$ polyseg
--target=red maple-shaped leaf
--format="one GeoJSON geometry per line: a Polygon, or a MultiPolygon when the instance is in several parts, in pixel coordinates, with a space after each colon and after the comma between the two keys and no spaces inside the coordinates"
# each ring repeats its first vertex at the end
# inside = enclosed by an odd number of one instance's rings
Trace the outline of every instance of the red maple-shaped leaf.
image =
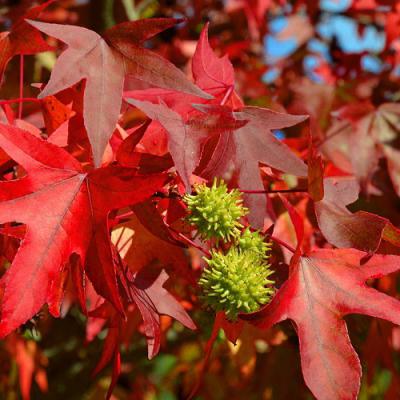
{"type": "Polygon", "coordinates": [[[356,400],[359,389],[361,374],[361,367],[358,357],[351,344],[343,316],[350,314],[363,314],[388,320],[400,325],[400,302],[366,285],[367,280],[384,276],[400,269],[400,256],[374,255],[365,265],[360,265],[360,260],[366,254],[354,249],[319,249],[300,256],[300,248],[302,240],[303,230],[300,216],[289,205],[289,213],[296,228],[298,244],[296,253],[292,259],[289,277],[277,292],[271,303],[265,306],[258,312],[251,314],[243,314],[242,318],[263,329],[267,329],[277,323],[289,319],[294,322],[299,338],[302,371],[307,385],[319,400],[356,400]]]}
{"type": "MultiPolygon", "coordinates": [[[[308,117],[280,113],[267,109],[255,107],[246,107],[239,111],[233,113],[227,106],[198,104],[194,105],[195,110],[184,117],[163,104],[155,104],[132,99],[127,101],[143,110],[149,117],[159,121],[168,133],[169,148],[176,167],[187,189],[190,190],[190,177],[195,168],[200,162],[202,146],[213,137],[217,137],[217,144],[207,165],[199,174],[208,177],[219,176],[224,177],[233,167],[238,176],[239,188],[246,190],[264,190],[259,169],[259,161],[283,172],[299,176],[307,176],[307,167],[299,157],[273,135],[272,130],[285,128],[303,122],[308,117]]],[[[251,209],[250,220],[253,225],[258,227],[262,226],[266,208],[266,201],[264,196],[245,196],[246,203],[251,209]]]]}
{"type": "MultiPolygon", "coordinates": [[[[259,167],[260,162],[283,172],[299,176],[307,176],[307,168],[303,161],[297,156],[283,143],[274,136],[272,130],[293,126],[305,120],[308,116],[286,114],[267,109],[256,107],[245,107],[241,110],[233,113],[237,121],[247,121],[246,125],[231,132],[226,130],[219,137],[218,142],[206,168],[202,173],[205,176],[223,176],[233,167],[238,176],[238,183],[241,190],[264,190],[260,174],[259,167]]],[[[262,227],[266,208],[266,201],[264,196],[244,195],[246,203],[250,208],[250,222],[256,227],[262,227]]],[[[211,106],[199,105],[195,107],[206,113],[215,112],[222,106],[211,106]]]]}
{"type": "Polygon", "coordinates": [[[202,147],[206,141],[215,135],[221,134],[225,132],[231,132],[245,125],[248,121],[241,121],[237,120],[231,111],[225,107],[219,107],[214,110],[212,109],[206,114],[193,109],[185,118],[173,110],[162,104],[154,104],[133,99],[129,99],[127,102],[141,109],[151,118],[160,122],[167,132],[168,136],[168,145],[170,153],[174,161],[175,166],[185,185],[187,190],[190,191],[190,177],[200,161],[202,147]]]}
{"type": "MultiPolygon", "coordinates": [[[[147,340],[148,356],[150,360],[159,353],[161,341],[161,315],[168,315],[181,323],[186,327],[193,330],[197,328],[192,320],[180,303],[163,287],[170,276],[163,270],[156,270],[150,265],[135,275],[129,272],[123,279],[128,301],[127,319],[123,319],[107,301],[89,313],[92,318],[108,319],[108,331],[101,357],[94,371],[95,375],[101,370],[113,359],[113,367],[112,380],[106,398],[110,398],[120,372],[120,344],[128,345],[131,341],[132,334],[138,328],[137,309],[140,314],[143,322],[143,331],[147,340]]],[[[97,324],[92,334],[98,332],[103,328],[103,323],[97,324]]]]}
{"type": "Polygon", "coordinates": [[[74,26],[44,23],[29,21],[29,23],[41,31],[62,41],[68,45],[68,49],[60,55],[52,72],[49,82],[39,96],[41,98],[54,94],[73,85],[82,79],[86,79],[86,85],[84,97],[84,120],[93,152],[96,167],[100,165],[104,150],[115,127],[120,112],[123,87],[125,75],[129,74],[138,79],[162,88],[170,88],[188,93],[195,96],[208,96],[191,82],[184,75],[179,69],[162,57],[142,47],[142,43],[156,34],[176,24],[177,20],[173,19],[147,19],[139,21],[120,24],[106,31],[103,38],[96,33],[85,28],[74,26]]]}
{"type": "Polygon", "coordinates": [[[375,214],[362,211],[351,213],[346,206],[356,201],[358,198],[360,188],[355,178],[351,177],[330,177],[324,179],[324,199],[315,203],[315,208],[318,224],[327,241],[337,247],[344,248],[355,248],[370,253],[374,253],[378,248],[382,239],[398,246],[400,245],[400,231],[391,224],[387,219],[375,214]]]}
{"type": "Polygon", "coordinates": [[[52,314],[57,316],[59,312],[58,303],[59,276],[72,253],[78,254],[84,262],[88,252],[92,255],[88,257],[87,272],[97,292],[110,301],[117,309],[122,310],[116,279],[116,274],[111,251],[107,220],[107,216],[111,210],[131,205],[144,200],[165,184],[165,175],[136,176],[133,169],[112,166],[85,173],[77,160],[60,148],[15,127],[0,125],[0,147],[27,171],[27,175],[19,180],[0,183],[0,223],[15,221],[27,225],[26,233],[12,264],[0,281],[3,292],[1,304],[0,336],[7,335],[38,312],[43,304],[47,303],[52,314]]]}
{"type": "Polygon", "coordinates": [[[212,94],[217,98],[225,93],[234,86],[235,82],[234,77],[234,69],[227,55],[220,58],[217,57],[210,45],[208,39],[208,22],[204,27],[200,35],[192,61],[192,71],[193,77],[197,85],[204,90],[212,94]]]}
{"type": "Polygon", "coordinates": [[[339,119],[334,121],[326,136],[331,138],[326,141],[322,147],[323,152],[343,171],[354,174],[364,188],[366,188],[378,166],[379,159],[383,157],[387,160],[388,171],[396,193],[400,195],[400,153],[397,143],[400,124],[400,105],[395,103],[385,103],[376,108],[367,102],[360,102],[343,107],[334,113],[339,119]]]}
{"type": "Polygon", "coordinates": [[[227,55],[218,58],[212,49],[208,41],[208,22],[204,27],[201,33],[191,62],[193,78],[197,86],[214,97],[213,99],[202,99],[183,93],[179,93],[175,90],[156,89],[134,90],[126,91],[124,94],[126,98],[131,98],[142,101],[148,101],[154,104],[158,104],[162,101],[168,107],[181,115],[183,119],[188,119],[190,114],[196,112],[191,105],[194,103],[221,104],[226,105],[233,109],[244,107],[244,103],[234,89],[234,69],[227,55]]]}
{"type": "Polygon", "coordinates": [[[175,319],[188,328],[194,330],[196,326],[182,306],[163,286],[169,278],[167,273],[162,269],[156,276],[152,271],[145,268],[136,274],[130,286],[132,295],[143,319],[144,325],[144,331],[147,338],[148,350],[148,355],[149,359],[153,358],[159,351],[161,342],[161,336],[160,315],[167,315],[175,319]]]}
{"type": "Polygon", "coordinates": [[[5,70],[10,59],[16,55],[20,54],[27,55],[35,54],[40,52],[47,51],[52,49],[42,37],[40,33],[26,22],[25,19],[36,19],[46,7],[55,0],[50,0],[38,6],[34,7],[29,10],[13,24],[12,29],[8,32],[0,32],[0,83],[2,82],[5,70]]]}
{"type": "MultiPolygon", "coordinates": [[[[193,97],[166,92],[155,91],[129,92],[125,95],[136,98],[127,100],[142,110],[150,117],[159,121],[168,133],[170,151],[176,166],[188,190],[190,175],[196,166],[201,164],[197,173],[206,178],[217,176],[230,179],[232,170],[238,175],[239,188],[247,190],[264,190],[258,166],[260,162],[283,172],[299,176],[307,176],[307,168],[303,161],[273,135],[272,130],[293,126],[305,120],[307,116],[286,114],[259,107],[243,107],[243,103],[234,90],[234,73],[232,65],[227,57],[217,58],[209,45],[206,25],[201,34],[192,63],[192,69],[196,84],[202,89],[216,97],[211,100],[203,100],[201,104],[194,104],[193,97]],[[217,144],[206,150],[202,147],[213,137],[217,144]],[[207,154],[208,158],[202,165],[200,158],[207,154]],[[166,104],[157,104],[162,100],[166,104]]],[[[266,209],[266,196],[245,195],[245,201],[250,209],[250,222],[256,227],[262,227],[266,209]]]]}

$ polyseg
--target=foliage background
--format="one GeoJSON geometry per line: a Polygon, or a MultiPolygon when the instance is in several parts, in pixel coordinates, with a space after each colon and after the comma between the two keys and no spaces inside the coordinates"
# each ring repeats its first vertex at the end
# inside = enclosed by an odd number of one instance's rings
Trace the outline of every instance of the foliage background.
{"type": "MultiPolygon", "coordinates": [[[[181,0],[177,1],[133,0],[60,0],[46,12],[44,20],[84,26],[99,32],[124,20],[151,17],[185,17],[187,21],[158,35],[149,43],[150,47],[186,71],[190,69],[189,62],[204,22],[210,21],[209,41],[219,54],[228,54],[236,70],[237,90],[247,103],[300,114],[311,114],[311,123],[315,135],[323,135],[332,123],[332,112],[344,105],[370,100],[376,107],[385,102],[396,102],[399,98],[398,35],[400,14],[393,1],[384,2],[340,0],[303,1],[267,0],[181,0]]],[[[106,332],[102,332],[91,343],[86,343],[86,321],[76,305],[65,304],[65,317],[55,320],[43,312],[34,324],[29,324],[0,345],[0,397],[9,400],[21,398],[20,385],[28,385],[32,375],[31,399],[102,399],[110,381],[108,369],[93,379],[91,374],[98,359],[106,332]]],[[[286,322],[266,332],[261,332],[247,326],[236,347],[219,335],[199,399],[311,399],[312,395],[304,384],[300,368],[297,337],[291,324],[286,322]]],[[[123,371],[114,394],[115,399],[181,399],[193,384],[196,370],[201,363],[204,345],[210,334],[214,316],[195,306],[190,314],[200,329],[193,333],[166,318],[163,322],[164,336],[161,353],[151,362],[146,359],[146,340],[138,332],[127,349],[123,350],[123,371]]],[[[363,363],[363,379],[360,399],[400,398],[398,378],[400,363],[400,329],[388,323],[361,316],[346,317],[353,344],[363,363]]],[[[368,181],[382,191],[369,190],[352,207],[353,211],[363,209],[389,218],[397,226],[400,222],[400,204],[383,162],[382,168],[368,181]]],[[[55,61],[55,53],[42,53],[25,59],[25,82],[45,82],[55,61]]],[[[35,2],[28,0],[1,1],[0,22],[4,29],[8,29],[14,16],[19,15],[35,2]]],[[[1,98],[12,98],[17,95],[19,82],[19,60],[16,56],[8,67],[4,84],[1,89],[1,98]]],[[[296,129],[274,133],[291,144],[300,152],[308,145],[296,129]]],[[[399,291],[396,275],[380,280],[379,288],[395,296],[399,291]]],[[[36,117],[34,105],[25,104],[24,110],[25,119],[34,121],[36,117]]],[[[38,92],[27,83],[24,88],[25,97],[34,97],[38,92]]],[[[174,293],[187,296],[185,287],[174,281],[174,293]]],[[[275,248],[273,263],[282,262],[281,249],[275,248]]],[[[187,254],[189,262],[196,262],[197,255],[187,254]]]]}

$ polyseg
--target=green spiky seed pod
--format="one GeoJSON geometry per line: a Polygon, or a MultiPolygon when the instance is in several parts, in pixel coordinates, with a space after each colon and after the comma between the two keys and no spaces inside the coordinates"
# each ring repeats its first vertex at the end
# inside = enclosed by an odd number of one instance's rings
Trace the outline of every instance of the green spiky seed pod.
{"type": "Polygon", "coordinates": [[[241,223],[239,221],[240,218],[248,213],[248,209],[244,207],[240,192],[236,189],[228,191],[226,184],[221,180],[219,183],[215,178],[212,187],[208,187],[204,184],[196,185],[194,189],[196,193],[192,195],[186,195],[184,199],[188,207],[189,213],[187,219],[190,224],[195,225],[202,238],[206,240],[213,238],[220,240],[228,241],[240,234],[241,223]]]}
{"type": "Polygon", "coordinates": [[[265,243],[263,236],[257,231],[253,232],[248,228],[246,228],[241,235],[237,240],[237,244],[238,248],[242,251],[252,251],[256,253],[260,258],[260,260],[267,260],[270,256],[270,252],[272,245],[270,242],[265,243]]]}
{"type": "Polygon", "coordinates": [[[229,319],[235,320],[239,312],[253,312],[258,310],[260,306],[269,302],[274,291],[272,286],[274,282],[267,278],[274,272],[270,270],[270,265],[262,261],[257,253],[248,250],[242,251],[235,247],[231,247],[226,254],[216,251],[211,251],[211,258],[205,259],[208,265],[204,270],[199,283],[203,290],[204,296],[204,301],[216,311],[224,311],[229,319]]]}

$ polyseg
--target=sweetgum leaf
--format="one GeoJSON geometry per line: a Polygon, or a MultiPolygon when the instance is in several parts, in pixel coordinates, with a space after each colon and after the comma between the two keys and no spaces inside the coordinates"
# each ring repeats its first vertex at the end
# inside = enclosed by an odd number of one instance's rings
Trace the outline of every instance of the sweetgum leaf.
{"type": "Polygon", "coordinates": [[[157,275],[150,273],[146,269],[142,269],[135,277],[133,284],[133,296],[137,306],[142,316],[144,324],[144,330],[147,338],[148,350],[148,358],[151,359],[159,352],[161,342],[160,315],[167,315],[175,319],[188,328],[194,330],[196,326],[179,302],[163,287],[169,277],[167,273],[163,270],[157,275]]]}
{"type": "Polygon", "coordinates": [[[192,71],[194,79],[197,85],[204,90],[215,95],[219,94],[234,86],[234,69],[227,55],[223,56],[222,58],[218,58],[210,46],[208,40],[208,28],[209,24],[207,23],[204,27],[200,35],[192,61],[192,71]]]}
{"type": "Polygon", "coordinates": [[[366,280],[383,276],[400,269],[400,257],[396,256],[375,255],[363,266],[358,265],[364,253],[354,249],[323,250],[314,251],[301,257],[299,262],[293,266],[290,277],[279,290],[272,302],[261,310],[251,315],[242,315],[243,318],[263,329],[267,329],[277,323],[287,319],[293,320],[299,337],[302,369],[305,381],[315,396],[320,400],[347,399],[356,400],[359,389],[361,374],[360,362],[350,342],[345,322],[342,318],[346,315],[354,313],[363,314],[388,320],[396,324],[400,324],[400,302],[367,286],[366,280]]]}
{"type": "Polygon", "coordinates": [[[5,70],[10,59],[16,55],[20,54],[25,55],[29,55],[50,50],[52,49],[42,37],[40,33],[26,22],[25,19],[36,19],[44,9],[49,5],[54,2],[54,0],[50,0],[29,10],[14,23],[10,32],[0,32],[0,84],[2,83],[5,70]]]}
{"type": "MultiPolygon", "coordinates": [[[[259,161],[280,171],[298,176],[307,176],[307,167],[301,159],[297,156],[283,143],[273,135],[272,130],[293,126],[307,119],[307,116],[286,114],[259,107],[245,107],[241,110],[233,113],[234,117],[239,121],[247,121],[246,125],[231,132],[227,131],[220,134],[217,145],[207,167],[202,173],[206,176],[222,176],[233,167],[238,176],[238,182],[240,189],[249,190],[264,190],[259,169],[259,161]]],[[[266,201],[265,196],[245,195],[245,201],[250,209],[250,222],[255,227],[262,227],[264,216],[266,212],[266,201]]],[[[206,105],[197,105],[196,107],[205,113],[216,112],[222,106],[206,105]]]]}
{"type": "Polygon", "coordinates": [[[386,219],[375,214],[362,211],[358,211],[353,214],[345,207],[358,199],[359,190],[359,186],[356,179],[352,177],[332,177],[324,179],[324,199],[315,203],[315,208],[318,224],[327,241],[336,246],[342,248],[355,248],[370,253],[376,252],[383,238],[393,244],[398,246],[400,243],[400,231],[396,228],[386,219]]]}
{"type": "Polygon", "coordinates": [[[359,391],[361,375],[361,368],[359,359],[351,344],[343,317],[349,314],[363,314],[384,319],[400,325],[400,302],[368,286],[365,281],[384,276],[400,269],[400,256],[375,255],[361,266],[360,261],[365,254],[355,249],[318,249],[299,256],[304,234],[301,217],[290,204],[286,203],[291,218],[296,230],[297,242],[296,252],[291,260],[289,278],[280,288],[271,302],[253,314],[242,314],[241,318],[263,329],[267,329],[279,322],[289,319],[294,322],[299,339],[301,362],[303,374],[306,383],[318,400],[356,400],[359,391]]]}
{"type": "Polygon", "coordinates": [[[364,188],[370,181],[373,174],[378,168],[379,159],[383,157],[387,159],[389,174],[397,194],[400,194],[400,172],[399,152],[397,142],[399,137],[400,121],[400,105],[395,103],[384,103],[375,109],[370,103],[360,103],[344,106],[333,114],[338,118],[327,132],[325,136],[332,137],[323,144],[322,150],[336,165],[344,171],[353,174],[364,188]]]}
{"type": "MultiPolygon", "coordinates": [[[[19,180],[0,183],[0,223],[16,221],[27,225],[26,233],[12,264],[1,279],[0,284],[4,291],[1,302],[0,337],[5,336],[36,314],[45,303],[51,304],[54,294],[59,288],[54,284],[71,254],[76,252],[84,262],[90,250],[86,271],[96,290],[122,312],[122,308],[116,280],[116,274],[111,251],[107,220],[109,212],[114,209],[131,205],[144,200],[164,184],[165,176],[161,175],[145,176],[136,176],[133,169],[118,167],[108,167],[85,173],[78,162],[65,151],[18,128],[0,124],[0,147],[27,171],[27,175],[19,180]]],[[[57,315],[58,311],[51,307],[50,311],[57,315]]]]}
{"type": "Polygon", "coordinates": [[[159,260],[164,267],[171,266],[182,275],[189,272],[188,263],[185,255],[182,249],[157,237],[145,227],[135,215],[128,221],[116,227],[112,233],[112,238],[114,243],[118,243],[117,248],[124,246],[120,253],[121,256],[128,265],[131,271],[138,271],[145,267],[155,260],[159,260]]]}
{"type": "Polygon", "coordinates": [[[214,135],[221,134],[225,132],[231,132],[245,125],[247,121],[241,121],[237,120],[231,111],[225,107],[219,107],[215,109],[210,109],[206,116],[201,112],[195,110],[185,118],[173,110],[162,104],[155,104],[134,99],[128,99],[127,102],[143,110],[149,117],[158,121],[164,127],[168,134],[168,146],[176,168],[184,183],[187,191],[191,192],[190,178],[200,159],[202,147],[206,141],[214,135]]]}
{"type": "Polygon", "coordinates": [[[68,45],[68,49],[61,54],[56,63],[48,83],[39,96],[39,99],[54,94],[73,85],[82,79],[86,79],[86,85],[84,97],[84,119],[86,128],[92,148],[95,165],[99,166],[106,146],[116,124],[120,112],[123,87],[125,75],[129,74],[152,85],[164,88],[171,88],[199,96],[208,96],[185,77],[182,72],[162,57],[140,46],[142,42],[176,23],[175,19],[147,19],[139,21],[126,23],[115,26],[105,33],[103,38],[93,31],[81,27],[28,21],[33,26],[45,33],[62,41],[68,45]]]}
{"type": "MultiPolygon", "coordinates": [[[[129,298],[136,306],[143,321],[143,329],[147,340],[148,358],[151,359],[158,354],[161,342],[161,315],[168,315],[181,323],[189,329],[196,329],[195,325],[182,306],[163,286],[168,279],[168,274],[163,270],[155,272],[150,264],[148,269],[134,275],[128,272],[129,281],[125,281],[124,287],[129,298]]],[[[108,302],[104,302],[98,307],[90,312],[92,322],[99,318],[108,320],[108,331],[100,358],[93,373],[94,375],[101,371],[113,358],[113,366],[112,379],[105,399],[109,399],[116,384],[121,370],[120,365],[120,343],[128,344],[131,340],[132,328],[137,329],[136,309],[127,313],[126,320],[112,308],[108,302]]],[[[102,327],[100,322],[98,330],[102,327]]]]}
{"type": "MultiPolygon", "coordinates": [[[[211,100],[204,100],[199,104],[193,104],[193,97],[164,91],[145,90],[125,93],[128,97],[136,97],[127,101],[141,109],[150,117],[160,122],[169,134],[169,148],[176,167],[188,190],[190,175],[199,163],[203,145],[214,137],[217,143],[210,158],[197,174],[209,179],[218,176],[230,179],[229,173],[233,170],[238,176],[240,189],[257,190],[264,190],[259,169],[259,161],[283,172],[299,176],[307,176],[307,166],[284,144],[273,136],[272,130],[293,126],[305,120],[307,116],[286,114],[258,107],[243,107],[243,103],[233,89],[234,84],[233,67],[227,57],[217,58],[209,45],[207,36],[208,24],[203,29],[192,62],[192,69],[195,81],[201,88],[216,97],[211,100]],[[195,109],[190,108],[191,103],[195,109]],[[166,104],[154,104],[162,102],[166,104]]],[[[256,227],[262,227],[266,209],[266,196],[245,195],[245,200],[250,209],[250,222],[256,227]]]]}

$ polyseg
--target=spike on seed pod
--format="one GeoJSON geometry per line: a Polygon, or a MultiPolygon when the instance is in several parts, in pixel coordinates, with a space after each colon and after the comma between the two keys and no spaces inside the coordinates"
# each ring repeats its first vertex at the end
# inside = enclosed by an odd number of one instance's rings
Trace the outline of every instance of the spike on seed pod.
{"type": "Polygon", "coordinates": [[[247,227],[242,233],[240,237],[239,236],[237,240],[237,244],[238,248],[242,251],[252,251],[256,253],[260,258],[260,260],[267,260],[270,256],[270,252],[272,245],[270,242],[265,242],[263,236],[257,231],[253,232],[247,227]]]}

